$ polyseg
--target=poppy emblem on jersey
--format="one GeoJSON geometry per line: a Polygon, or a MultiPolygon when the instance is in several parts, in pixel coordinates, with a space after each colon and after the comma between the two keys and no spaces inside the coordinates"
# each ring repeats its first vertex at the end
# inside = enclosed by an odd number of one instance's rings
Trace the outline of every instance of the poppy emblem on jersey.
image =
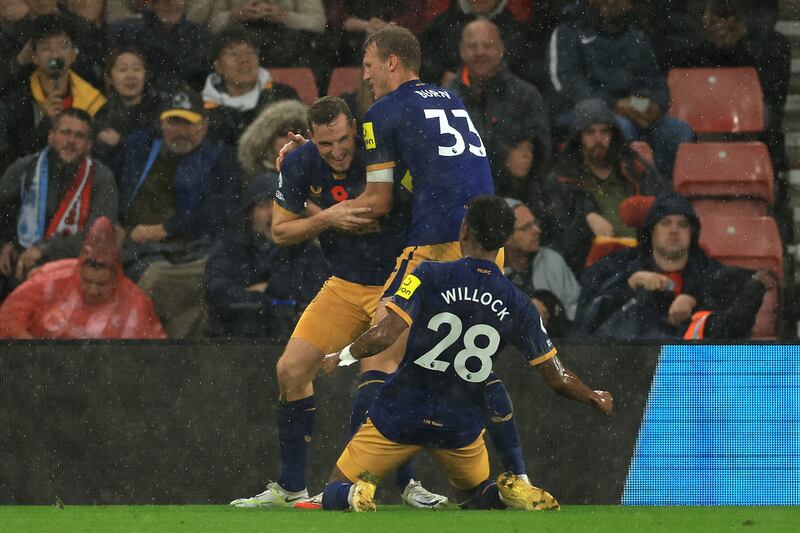
{"type": "Polygon", "coordinates": [[[334,199],[337,203],[347,200],[349,196],[347,191],[342,185],[336,185],[331,190],[331,194],[334,199]]]}
{"type": "Polygon", "coordinates": [[[413,294],[420,285],[421,283],[420,279],[412,274],[407,275],[402,284],[396,293],[396,295],[405,299],[408,300],[413,294]]]}
{"type": "Polygon", "coordinates": [[[364,122],[362,129],[363,137],[365,144],[366,150],[376,149],[376,142],[374,134],[373,126],[373,122],[364,122]]]}

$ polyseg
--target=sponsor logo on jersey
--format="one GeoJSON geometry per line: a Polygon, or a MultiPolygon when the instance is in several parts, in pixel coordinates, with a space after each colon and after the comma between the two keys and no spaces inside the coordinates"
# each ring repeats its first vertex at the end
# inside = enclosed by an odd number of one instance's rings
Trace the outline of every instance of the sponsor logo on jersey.
{"type": "Polygon", "coordinates": [[[396,295],[405,299],[408,300],[413,294],[420,285],[421,283],[420,279],[412,274],[408,274],[405,278],[402,284],[396,293],[396,295]]]}
{"type": "Polygon", "coordinates": [[[376,142],[374,134],[373,126],[373,122],[364,122],[362,129],[362,136],[364,140],[366,149],[369,150],[376,148],[376,142]]]}
{"type": "Polygon", "coordinates": [[[313,196],[320,196],[322,192],[322,186],[316,187],[312,185],[312,186],[309,187],[310,191],[313,196]]]}

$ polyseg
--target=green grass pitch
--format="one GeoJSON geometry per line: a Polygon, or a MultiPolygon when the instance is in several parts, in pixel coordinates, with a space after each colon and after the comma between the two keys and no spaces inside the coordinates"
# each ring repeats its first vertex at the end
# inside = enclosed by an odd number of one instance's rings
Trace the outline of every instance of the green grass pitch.
{"type": "Polygon", "coordinates": [[[379,506],[377,512],[364,514],[287,509],[266,510],[258,509],[236,509],[225,506],[67,506],[63,507],[13,506],[0,506],[0,531],[26,532],[189,532],[193,533],[209,531],[232,532],[309,533],[313,532],[384,533],[394,532],[415,533],[434,533],[479,531],[485,533],[600,531],[672,532],[695,531],[709,532],[716,531],[797,531],[800,523],[800,507],[632,507],[610,506],[565,506],[558,512],[480,511],[459,511],[455,506],[436,512],[415,510],[396,506],[379,506]]]}

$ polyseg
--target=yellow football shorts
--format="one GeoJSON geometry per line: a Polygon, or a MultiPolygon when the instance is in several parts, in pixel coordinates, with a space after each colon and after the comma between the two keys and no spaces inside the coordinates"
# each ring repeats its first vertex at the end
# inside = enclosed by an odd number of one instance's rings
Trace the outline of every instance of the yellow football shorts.
{"type": "Polygon", "coordinates": [[[490,472],[488,454],[483,437],[483,430],[475,441],[464,447],[456,449],[443,449],[395,443],[382,435],[368,418],[351,440],[337,461],[337,466],[351,482],[355,482],[360,474],[367,471],[381,480],[421,450],[425,450],[443,468],[451,486],[461,490],[470,490],[489,478],[490,472]]]}
{"type": "MultiPolygon", "coordinates": [[[[462,258],[461,247],[458,241],[438,244],[406,247],[398,258],[394,269],[383,288],[383,297],[390,297],[396,293],[399,288],[400,284],[408,273],[412,273],[415,268],[423,261],[454,261],[462,258]]],[[[500,248],[497,256],[496,263],[502,270],[504,266],[504,249],[500,248]]]]}
{"type": "Polygon", "coordinates": [[[351,282],[335,277],[330,277],[304,311],[294,329],[292,337],[302,339],[311,343],[323,353],[331,353],[339,350],[354,340],[369,327],[384,289],[380,286],[368,286],[351,282]]]}

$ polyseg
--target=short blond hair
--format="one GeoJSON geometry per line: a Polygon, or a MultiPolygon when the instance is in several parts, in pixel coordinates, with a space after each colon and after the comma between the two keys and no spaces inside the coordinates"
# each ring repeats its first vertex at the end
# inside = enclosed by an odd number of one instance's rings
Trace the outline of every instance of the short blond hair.
{"type": "Polygon", "coordinates": [[[417,38],[410,30],[394,23],[390,23],[381,29],[370,35],[365,41],[363,47],[364,52],[373,45],[375,45],[379,54],[382,59],[388,58],[393,53],[407,69],[415,73],[419,73],[421,60],[421,51],[420,44],[417,38]]]}

